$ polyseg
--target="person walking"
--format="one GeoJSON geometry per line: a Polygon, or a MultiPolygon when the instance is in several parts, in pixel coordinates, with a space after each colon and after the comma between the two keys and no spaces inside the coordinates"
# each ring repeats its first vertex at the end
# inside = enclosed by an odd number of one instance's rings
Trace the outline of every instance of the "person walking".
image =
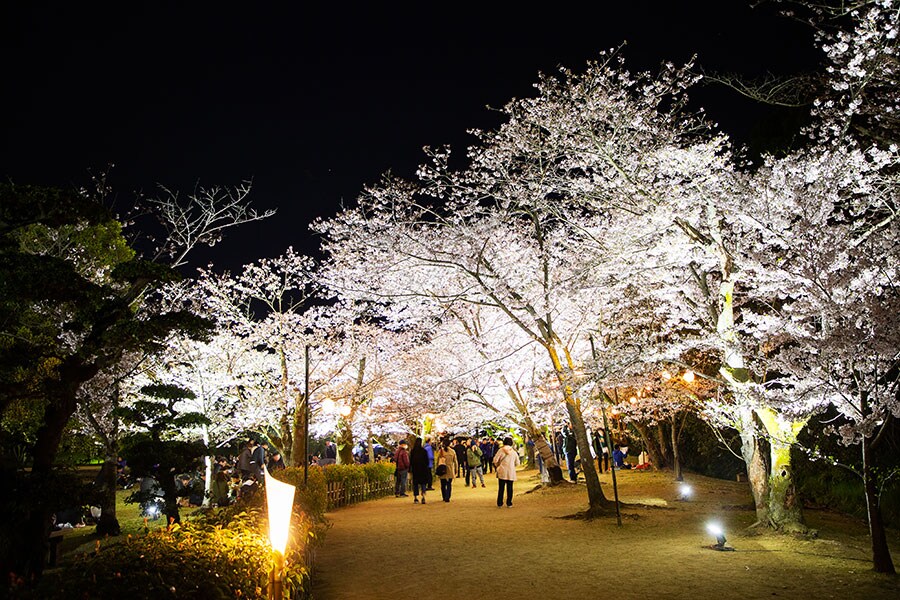
{"type": "Polygon", "coordinates": [[[520,462],[518,454],[513,447],[513,441],[511,437],[506,437],[503,441],[503,446],[496,452],[493,460],[499,483],[497,501],[497,506],[502,508],[504,491],[506,489],[506,507],[512,507],[513,482],[517,479],[517,473],[516,468],[520,462]]]}
{"type": "Polygon", "coordinates": [[[458,476],[458,463],[455,451],[445,442],[438,451],[436,458],[437,464],[435,474],[440,478],[441,492],[443,501],[449,503],[451,498],[453,479],[458,476]]]}
{"type": "Polygon", "coordinates": [[[410,460],[406,440],[401,440],[394,455],[395,471],[395,497],[405,497],[409,496],[406,492],[408,483],[408,475],[410,467],[410,460]]]}
{"type": "Polygon", "coordinates": [[[606,445],[604,429],[600,428],[594,434],[594,446],[597,457],[599,470],[601,474],[609,470],[609,452],[606,445]]]}
{"type": "Polygon", "coordinates": [[[421,490],[422,504],[426,503],[425,502],[426,491],[429,483],[431,482],[432,472],[429,466],[428,456],[422,442],[422,438],[417,437],[411,450],[409,457],[410,465],[413,481],[414,503],[419,503],[418,495],[421,490]]]}
{"type": "Polygon", "coordinates": [[[570,480],[577,483],[576,458],[578,449],[577,446],[577,441],[573,430],[570,424],[567,424],[564,433],[564,446],[566,459],[570,480]]]}
{"type": "MultiPolygon", "coordinates": [[[[433,475],[435,463],[435,458],[434,449],[431,443],[430,437],[426,437],[425,440],[424,447],[428,457],[428,463],[429,469],[433,475]]],[[[428,480],[427,490],[433,490],[433,476],[428,480]]]]}
{"type": "Polygon", "coordinates": [[[472,488],[477,488],[476,477],[480,478],[481,486],[485,488],[482,464],[483,453],[475,439],[467,450],[467,461],[469,468],[472,488]]]}
{"type": "Polygon", "coordinates": [[[469,477],[467,459],[467,441],[463,440],[458,442],[454,450],[455,450],[462,475],[465,479],[466,487],[469,483],[469,477]]]}

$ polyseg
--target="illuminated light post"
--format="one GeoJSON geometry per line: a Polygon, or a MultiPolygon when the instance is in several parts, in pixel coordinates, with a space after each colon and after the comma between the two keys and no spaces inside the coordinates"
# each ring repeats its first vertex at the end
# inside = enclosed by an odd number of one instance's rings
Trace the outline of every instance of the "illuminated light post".
{"type": "Polygon", "coordinates": [[[274,552],[274,565],[269,577],[268,600],[283,600],[283,593],[284,555],[290,532],[290,524],[293,507],[293,502],[296,488],[271,476],[264,466],[264,475],[269,526],[269,540],[274,552]]]}
{"type": "Polygon", "coordinates": [[[694,382],[695,380],[695,375],[693,371],[692,370],[688,370],[682,375],[682,380],[683,378],[684,382],[689,384],[694,382]]]}
{"type": "Polygon", "coordinates": [[[341,416],[345,417],[349,416],[352,410],[353,409],[349,406],[345,405],[340,405],[338,411],[341,416]]]}

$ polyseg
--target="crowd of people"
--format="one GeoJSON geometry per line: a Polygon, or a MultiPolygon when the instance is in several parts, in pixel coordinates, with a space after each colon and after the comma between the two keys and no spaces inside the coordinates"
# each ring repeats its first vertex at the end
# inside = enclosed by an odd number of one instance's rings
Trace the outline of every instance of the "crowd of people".
{"type": "MultiPolygon", "coordinates": [[[[368,463],[372,456],[378,462],[386,461],[395,463],[395,497],[408,497],[411,489],[414,504],[426,504],[426,492],[435,490],[434,481],[439,481],[442,501],[451,502],[454,480],[460,479],[467,488],[486,487],[485,476],[496,472],[498,483],[497,507],[512,506],[513,484],[520,458],[512,438],[472,437],[447,435],[437,439],[416,437],[411,449],[406,439],[400,440],[393,451],[379,443],[373,443],[371,450],[363,440],[353,450],[354,463],[368,463]]],[[[209,499],[210,506],[226,506],[256,493],[261,488],[264,465],[270,472],[285,468],[285,462],[277,450],[270,451],[269,442],[250,439],[244,442],[237,456],[216,456],[213,463],[209,499]]],[[[588,432],[592,459],[596,461],[601,474],[612,468],[629,470],[628,445],[615,443],[611,453],[608,440],[603,428],[588,432]]],[[[580,459],[578,446],[571,424],[566,425],[551,435],[550,444],[560,465],[564,464],[571,481],[577,482],[580,469],[580,459]]],[[[176,486],[185,506],[203,505],[206,488],[205,471],[198,470],[176,476],[176,486]]],[[[325,440],[322,455],[309,455],[309,464],[323,466],[338,462],[338,448],[332,440],[325,440]]],[[[140,480],[141,490],[151,493],[160,488],[152,476],[140,480]]],[[[119,459],[119,482],[125,487],[129,486],[125,460],[119,459]]],[[[539,452],[536,456],[538,469],[544,472],[543,461],[539,452]]]]}
{"type": "Polygon", "coordinates": [[[516,477],[516,468],[520,463],[519,455],[510,436],[501,441],[487,437],[473,438],[445,437],[436,443],[436,449],[430,437],[417,437],[409,450],[407,440],[401,440],[392,457],[395,467],[395,497],[408,497],[410,475],[412,479],[413,503],[426,504],[426,491],[433,490],[433,480],[438,478],[443,502],[450,502],[455,478],[464,479],[466,487],[486,487],[484,473],[496,472],[499,482],[497,506],[503,507],[503,496],[506,491],[506,507],[512,506],[512,487],[516,477]]]}
{"type": "MultiPolygon", "coordinates": [[[[633,469],[642,470],[650,467],[649,462],[639,460],[637,464],[628,461],[629,447],[626,440],[612,443],[612,453],[609,447],[611,439],[602,427],[592,431],[589,427],[586,431],[590,444],[591,459],[597,461],[598,470],[601,474],[607,472],[612,468],[623,470],[633,469]]],[[[565,464],[571,482],[577,482],[580,469],[580,455],[575,434],[571,425],[567,423],[563,428],[554,432],[553,441],[553,448],[556,458],[560,465],[565,464]]],[[[538,456],[538,463],[539,469],[543,470],[542,462],[538,456]]]]}

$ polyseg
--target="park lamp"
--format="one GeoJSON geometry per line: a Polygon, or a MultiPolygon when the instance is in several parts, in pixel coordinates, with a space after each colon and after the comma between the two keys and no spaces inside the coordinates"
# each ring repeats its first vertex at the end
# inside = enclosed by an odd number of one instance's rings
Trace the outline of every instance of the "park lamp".
{"type": "Polygon", "coordinates": [[[680,485],[679,490],[680,493],[679,500],[689,500],[693,493],[693,488],[689,485],[685,483],[680,485]]]}
{"type": "Polygon", "coordinates": [[[725,549],[726,538],[722,527],[719,523],[713,522],[709,522],[706,527],[708,532],[715,537],[717,543],[712,548],[717,550],[721,550],[725,549]]]}
{"type": "Polygon", "coordinates": [[[269,537],[271,545],[275,553],[275,564],[269,578],[269,600],[281,600],[283,596],[283,583],[284,555],[289,536],[294,497],[296,488],[271,476],[268,469],[264,467],[264,475],[269,526],[269,537]]]}
{"type": "Polygon", "coordinates": [[[694,382],[695,378],[695,373],[691,370],[687,370],[682,376],[682,378],[684,382],[689,384],[694,382]]]}
{"type": "Polygon", "coordinates": [[[344,416],[345,417],[349,416],[352,411],[352,409],[350,406],[341,404],[338,410],[339,410],[340,415],[344,416]]]}

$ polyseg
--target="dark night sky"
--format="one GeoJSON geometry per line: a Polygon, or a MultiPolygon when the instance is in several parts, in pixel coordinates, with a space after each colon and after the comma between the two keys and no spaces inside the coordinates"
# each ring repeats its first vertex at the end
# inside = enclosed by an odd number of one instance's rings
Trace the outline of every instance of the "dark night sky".
{"type": "MultiPolygon", "coordinates": [[[[202,258],[231,269],[262,256],[277,255],[289,245],[309,253],[316,247],[306,225],[316,216],[332,214],[388,169],[409,176],[422,159],[421,146],[451,144],[460,155],[471,139],[465,130],[497,126],[497,115],[485,108],[531,94],[538,71],[551,72],[560,64],[577,70],[600,51],[627,41],[625,56],[632,69],[655,68],[662,60],[685,61],[695,52],[705,69],[753,74],[811,69],[817,59],[809,28],[777,15],[774,5],[752,9],[742,0],[682,1],[594,2],[599,7],[585,11],[586,3],[542,2],[531,8],[517,2],[505,10],[450,3],[418,3],[411,9],[397,3],[335,4],[311,8],[312,3],[200,3],[159,4],[117,3],[104,10],[89,3],[4,2],[0,19],[0,65],[2,72],[0,175],[15,182],[65,186],[87,184],[88,174],[114,162],[110,180],[121,197],[139,190],[152,194],[158,183],[181,190],[253,179],[253,204],[259,208],[278,208],[278,216],[236,232],[202,258]]],[[[745,142],[768,114],[723,89],[705,88],[695,94],[726,130],[745,142]]]]}

